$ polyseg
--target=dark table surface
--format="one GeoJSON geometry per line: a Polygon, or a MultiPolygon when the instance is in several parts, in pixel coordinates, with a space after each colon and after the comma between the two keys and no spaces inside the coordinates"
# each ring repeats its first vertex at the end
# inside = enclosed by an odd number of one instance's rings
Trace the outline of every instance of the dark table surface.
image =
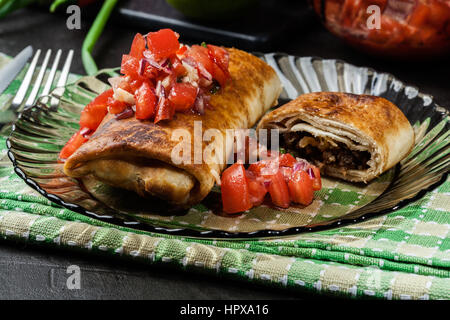
{"type": "MultiPolygon", "coordinates": [[[[186,273],[178,270],[166,269],[103,257],[94,256],[25,244],[1,241],[0,246],[0,299],[136,299],[288,299],[321,298],[319,296],[274,288],[270,288],[201,274],[186,273]],[[68,290],[66,286],[67,275],[66,270],[69,265],[77,265],[81,268],[82,281],[80,290],[68,290]]],[[[306,11],[305,7],[297,6],[295,11],[289,13],[295,18],[288,32],[273,45],[273,50],[303,56],[316,56],[341,59],[362,66],[368,66],[380,71],[391,73],[403,81],[418,87],[422,92],[432,94],[440,105],[450,107],[450,66],[445,59],[434,59],[428,62],[385,61],[381,59],[368,56],[350,48],[325,30],[311,12],[306,11]]],[[[19,10],[0,21],[0,51],[10,55],[15,55],[29,43],[36,48],[75,49],[75,57],[71,71],[80,74],[84,73],[80,57],[80,48],[90,22],[82,13],[82,30],[67,30],[65,13],[52,15],[45,11],[34,8],[19,10]]],[[[122,24],[115,19],[106,28],[94,51],[94,56],[100,68],[118,66],[123,52],[127,51],[134,33],[149,31],[122,24]]]]}

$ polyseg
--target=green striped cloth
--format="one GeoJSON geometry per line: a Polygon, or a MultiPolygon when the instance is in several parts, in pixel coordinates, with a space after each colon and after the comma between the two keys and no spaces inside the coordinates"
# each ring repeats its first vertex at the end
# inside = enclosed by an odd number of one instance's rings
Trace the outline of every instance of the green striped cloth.
{"type": "MultiPolygon", "coordinates": [[[[204,272],[241,280],[305,291],[359,298],[402,299],[450,299],[450,179],[421,199],[395,212],[356,224],[327,231],[305,233],[287,238],[271,240],[219,241],[192,239],[138,231],[108,224],[57,206],[27,186],[14,172],[6,153],[5,137],[0,137],[0,238],[6,241],[22,241],[62,247],[68,250],[80,250],[96,254],[112,255],[122,259],[138,260],[153,264],[169,264],[179,268],[195,272],[204,272]]],[[[0,99],[0,119],[8,117],[7,110],[2,110],[3,104],[18,87],[15,82],[0,99]]]]}

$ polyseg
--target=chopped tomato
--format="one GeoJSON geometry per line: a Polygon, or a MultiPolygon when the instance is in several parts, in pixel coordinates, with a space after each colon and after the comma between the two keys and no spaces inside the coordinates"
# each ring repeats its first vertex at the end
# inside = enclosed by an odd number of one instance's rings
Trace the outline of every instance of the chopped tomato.
{"type": "Polygon", "coordinates": [[[228,70],[229,64],[229,56],[228,51],[222,47],[217,46],[213,45],[207,45],[208,53],[209,56],[211,60],[219,66],[223,71],[228,70]]]}
{"type": "Polygon", "coordinates": [[[139,63],[139,75],[143,75],[141,76],[145,78],[151,78],[149,79],[155,78],[158,76],[158,72],[157,68],[151,65],[145,59],[141,59],[139,63]]]}
{"type": "Polygon", "coordinates": [[[123,55],[122,58],[121,68],[120,72],[125,75],[129,76],[133,79],[140,79],[143,77],[139,74],[140,66],[140,60],[130,55],[123,55]]]}
{"type": "Polygon", "coordinates": [[[69,140],[60,152],[59,157],[61,159],[66,159],[72,155],[80,146],[88,140],[89,139],[85,138],[80,132],[84,129],[81,129],[75,133],[69,140]]]}
{"type": "Polygon", "coordinates": [[[409,24],[413,26],[420,27],[424,26],[425,23],[431,11],[429,6],[419,3],[418,3],[409,18],[409,24]]]}
{"type": "Polygon", "coordinates": [[[270,160],[266,159],[268,160],[261,160],[255,163],[250,164],[249,168],[248,169],[249,171],[253,171],[256,175],[273,175],[278,171],[279,167],[279,162],[276,160],[270,160]]]}
{"type": "Polygon", "coordinates": [[[112,97],[113,93],[113,89],[109,89],[98,96],[93,100],[85,107],[81,113],[80,122],[79,122],[81,127],[86,127],[95,131],[107,113],[108,99],[112,97]]]}
{"type": "Polygon", "coordinates": [[[229,79],[230,80],[231,79],[230,75],[224,72],[217,64],[213,64],[213,68],[212,75],[213,79],[214,79],[220,84],[221,88],[225,87],[229,79]]]}
{"type": "Polygon", "coordinates": [[[272,200],[272,203],[280,207],[284,208],[288,208],[290,203],[290,199],[288,187],[284,178],[281,172],[277,171],[278,172],[270,177],[270,182],[268,190],[272,200]]]}
{"type": "Polygon", "coordinates": [[[143,52],[146,48],[146,42],[144,37],[139,33],[137,33],[134,38],[132,43],[129,55],[138,59],[140,59],[144,57],[143,54],[143,52]]]}
{"type": "Polygon", "coordinates": [[[212,75],[215,80],[218,81],[222,88],[224,87],[229,79],[231,78],[228,70],[229,62],[229,54],[224,48],[212,45],[207,45],[208,53],[209,58],[213,63],[212,75]]]}
{"type": "Polygon", "coordinates": [[[197,45],[193,45],[188,52],[188,55],[196,61],[197,65],[197,69],[199,69],[199,72],[201,76],[203,74],[202,67],[212,76],[214,65],[213,61],[210,58],[208,53],[208,49],[202,46],[197,45]]]}
{"type": "Polygon", "coordinates": [[[288,183],[290,198],[295,202],[307,206],[312,202],[313,198],[313,191],[312,180],[306,172],[302,170],[297,170],[299,171],[295,171],[292,177],[288,183]]]}
{"type": "Polygon", "coordinates": [[[145,81],[142,83],[141,87],[137,90],[135,95],[136,107],[135,117],[142,120],[149,119],[154,115],[156,106],[157,98],[152,89],[149,83],[145,81]]]}
{"type": "Polygon", "coordinates": [[[319,168],[313,165],[311,165],[310,168],[312,171],[313,172],[312,183],[313,190],[316,191],[320,190],[322,188],[321,177],[319,168]]]}
{"type": "Polygon", "coordinates": [[[187,50],[187,46],[183,46],[179,48],[176,53],[177,55],[182,56],[187,50]]]}
{"type": "Polygon", "coordinates": [[[293,168],[289,167],[280,167],[279,169],[285,179],[286,182],[288,182],[291,178],[293,174],[294,171],[293,168]]]}
{"type": "Polygon", "coordinates": [[[125,90],[133,94],[139,89],[143,82],[143,80],[139,79],[131,79],[129,82],[129,90],[125,90]]]}
{"type": "Polygon", "coordinates": [[[166,58],[173,54],[177,52],[180,46],[178,39],[179,36],[173,31],[170,29],[162,29],[156,32],[152,32],[147,35],[147,42],[148,48],[152,53],[156,59],[166,58]]]}
{"type": "Polygon", "coordinates": [[[239,163],[235,163],[224,171],[222,174],[221,183],[221,192],[223,207],[224,212],[229,213],[236,213],[245,211],[250,209],[252,206],[250,199],[249,187],[246,179],[245,170],[243,165],[239,163]]]}
{"type": "Polygon", "coordinates": [[[256,206],[261,204],[263,202],[264,198],[267,193],[267,190],[262,179],[258,177],[253,173],[249,171],[246,171],[246,175],[250,196],[250,200],[252,204],[252,206],[256,206]]]}
{"type": "Polygon", "coordinates": [[[112,114],[116,114],[120,113],[126,109],[127,105],[125,102],[116,100],[112,98],[108,98],[108,105],[107,110],[112,114]]]}
{"type": "Polygon", "coordinates": [[[293,167],[294,165],[297,161],[291,154],[287,153],[283,154],[282,153],[279,157],[279,165],[282,166],[289,167],[293,167]]]}
{"type": "Polygon", "coordinates": [[[181,61],[175,56],[174,56],[170,58],[170,61],[172,66],[172,70],[176,77],[184,76],[186,73],[187,72],[181,61]]]}
{"type": "Polygon", "coordinates": [[[197,88],[188,83],[175,83],[172,88],[169,95],[169,100],[173,105],[176,111],[186,111],[191,109],[194,103],[197,96],[197,88]]]}
{"type": "Polygon", "coordinates": [[[161,97],[159,101],[156,109],[156,113],[154,121],[155,124],[162,120],[164,120],[171,119],[174,113],[174,109],[167,98],[165,97],[161,97]]]}

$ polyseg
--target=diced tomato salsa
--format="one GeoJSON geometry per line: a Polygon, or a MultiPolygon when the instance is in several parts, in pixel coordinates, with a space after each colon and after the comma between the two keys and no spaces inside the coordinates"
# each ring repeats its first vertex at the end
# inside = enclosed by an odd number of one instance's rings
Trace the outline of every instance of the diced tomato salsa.
{"type": "Polygon", "coordinates": [[[155,32],[151,32],[146,35],[136,34],[133,40],[129,53],[122,56],[120,76],[108,79],[112,88],[99,95],[87,105],[81,113],[80,124],[80,130],[67,143],[61,152],[59,158],[64,161],[81,145],[89,139],[80,133],[88,131],[92,133],[96,130],[108,112],[115,115],[117,119],[123,119],[135,115],[136,119],[157,122],[172,119],[176,112],[192,112],[202,114],[209,105],[209,95],[216,91],[218,86],[225,87],[231,78],[228,68],[229,58],[227,50],[222,47],[211,45],[199,45],[187,46],[179,43],[179,35],[170,29],[162,29],[155,32]]]}
{"type": "Polygon", "coordinates": [[[320,170],[316,167],[305,160],[293,157],[292,154],[280,154],[273,159],[261,160],[252,164],[246,170],[242,163],[235,163],[224,171],[221,178],[221,188],[223,208],[224,212],[230,214],[242,212],[248,210],[252,207],[259,205],[263,202],[268,193],[272,203],[277,206],[283,208],[288,208],[291,202],[297,203],[306,206],[310,205],[313,200],[314,192],[321,189],[321,185],[320,170]]]}

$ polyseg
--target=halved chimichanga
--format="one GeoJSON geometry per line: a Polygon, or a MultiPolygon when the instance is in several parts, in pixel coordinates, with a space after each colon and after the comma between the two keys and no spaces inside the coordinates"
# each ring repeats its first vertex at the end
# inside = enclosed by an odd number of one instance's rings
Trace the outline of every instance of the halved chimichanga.
{"type": "MultiPolygon", "coordinates": [[[[223,144],[223,152],[203,158],[200,163],[194,163],[194,136],[195,121],[201,121],[200,142],[205,131],[209,129],[217,129],[224,137],[227,129],[249,128],[254,125],[268,109],[276,104],[281,90],[281,84],[274,70],[262,60],[246,52],[232,48],[227,50],[229,57],[229,66],[230,82],[216,93],[210,95],[209,107],[202,115],[195,112],[178,112],[172,115],[173,119],[156,122],[152,120],[139,120],[134,116],[124,119],[119,119],[109,112],[89,140],[78,148],[65,162],[64,171],[70,177],[81,178],[90,175],[109,185],[134,191],[143,196],[156,196],[178,206],[188,206],[199,202],[210,192],[218,176],[226,165],[226,161],[232,150],[232,145],[223,144]],[[175,137],[178,129],[186,130],[192,137],[190,142],[191,162],[174,163],[172,152],[181,141],[175,137]],[[217,157],[218,161],[211,158],[217,157]]],[[[208,147],[214,150],[214,145],[218,146],[220,141],[204,139],[201,145],[202,153],[208,147]]]]}
{"type": "Polygon", "coordinates": [[[367,182],[394,166],[410,152],[414,143],[414,132],[407,118],[394,104],[383,98],[374,96],[332,92],[318,92],[301,95],[296,99],[265,115],[260,122],[257,129],[268,128],[280,130],[280,145],[301,157],[310,161],[320,168],[324,174],[355,182],[367,182]]]}

